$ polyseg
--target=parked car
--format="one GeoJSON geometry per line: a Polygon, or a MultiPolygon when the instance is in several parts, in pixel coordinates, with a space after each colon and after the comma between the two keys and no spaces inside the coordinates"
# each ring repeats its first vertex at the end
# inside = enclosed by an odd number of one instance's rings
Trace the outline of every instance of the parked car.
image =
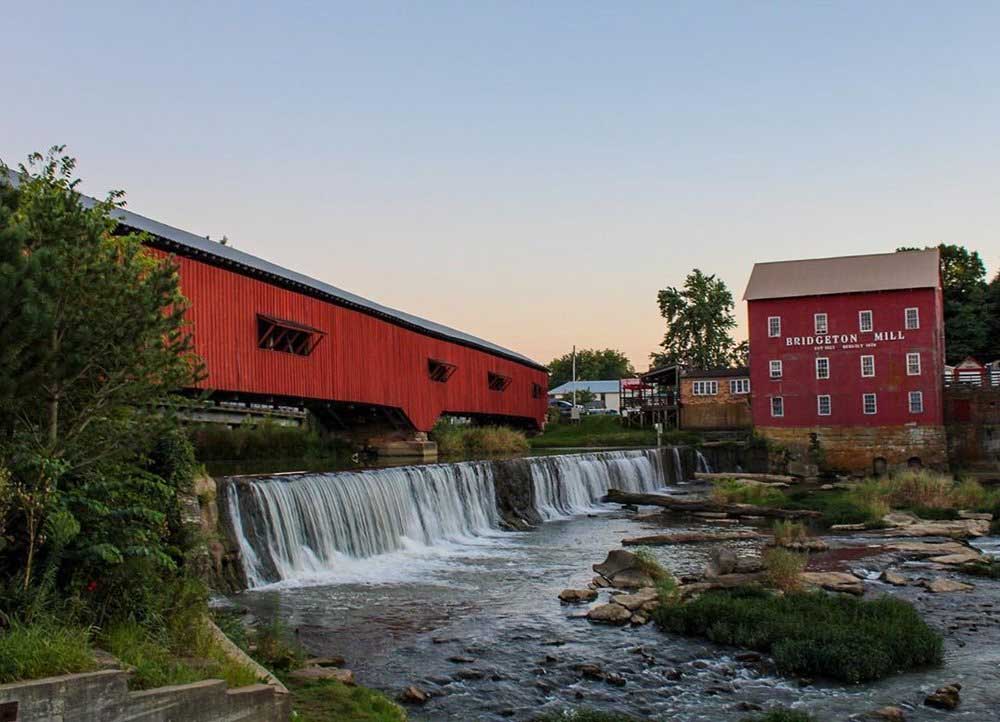
{"type": "Polygon", "coordinates": [[[588,415],[618,415],[618,411],[616,409],[612,409],[601,407],[586,410],[588,415]]]}
{"type": "Polygon", "coordinates": [[[569,418],[572,412],[573,406],[570,402],[562,400],[550,399],[548,404],[549,408],[553,408],[558,409],[560,417],[569,418]]]}

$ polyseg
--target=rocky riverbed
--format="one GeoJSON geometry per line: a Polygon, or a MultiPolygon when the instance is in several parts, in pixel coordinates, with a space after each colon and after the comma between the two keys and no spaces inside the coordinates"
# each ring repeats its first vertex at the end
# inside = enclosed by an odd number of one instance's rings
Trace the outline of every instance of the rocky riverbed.
{"type": "MultiPolygon", "coordinates": [[[[849,574],[866,597],[886,593],[909,599],[945,638],[946,660],[942,667],[897,676],[871,685],[851,686],[778,676],[767,657],[661,633],[650,624],[594,625],[586,617],[589,607],[610,603],[615,589],[587,589],[595,574],[590,568],[626,537],[654,534],[753,531],[759,527],[700,519],[636,518],[636,514],[618,512],[545,523],[536,529],[424,554],[419,549],[394,559],[376,559],[353,580],[349,574],[331,584],[254,591],[236,597],[260,617],[280,616],[313,655],[345,657],[359,682],[396,695],[413,685],[430,698],[409,708],[412,720],[528,720],[541,711],[584,705],[663,720],[740,720],[751,710],[783,704],[815,713],[820,720],[839,721],[889,705],[901,707],[908,720],[1000,720],[1000,582],[966,576],[940,564],[940,558],[958,553],[958,547],[922,548],[905,545],[935,543],[935,537],[886,539],[880,533],[850,532],[826,538],[830,550],[811,557],[810,571],[849,574]],[[923,705],[924,698],[953,681],[961,684],[961,704],[948,713],[923,705]],[[559,593],[568,588],[593,591],[597,598],[579,603],[560,602],[559,593]],[[934,592],[930,587],[937,579],[973,585],[969,590],[934,592]]],[[[677,576],[699,576],[710,560],[713,544],[690,542],[652,548],[659,562],[677,576]]],[[[765,540],[748,536],[725,542],[743,558],[758,556],[765,540]]]]}

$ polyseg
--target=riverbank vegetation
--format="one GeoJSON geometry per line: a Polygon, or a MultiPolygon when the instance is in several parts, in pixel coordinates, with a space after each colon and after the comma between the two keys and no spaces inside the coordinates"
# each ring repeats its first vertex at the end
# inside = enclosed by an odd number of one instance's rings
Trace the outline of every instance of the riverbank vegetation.
{"type": "Polygon", "coordinates": [[[686,603],[662,604],[652,615],[662,630],[686,635],[704,637],[714,642],[748,648],[772,655],[781,673],[810,676],[822,676],[850,683],[873,681],[898,672],[942,663],[943,639],[922,620],[910,603],[887,597],[871,601],[829,595],[821,592],[792,592],[778,595],[762,589],[741,588],[729,591],[712,591],[686,603]]]}
{"type": "Polygon", "coordinates": [[[466,459],[485,458],[523,453],[530,448],[525,432],[503,426],[477,426],[466,424],[451,423],[445,419],[437,423],[430,433],[430,439],[436,442],[440,456],[452,459],[466,459]]]}
{"type": "Polygon", "coordinates": [[[309,425],[294,427],[265,422],[254,425],[246,425],[233,429],[217,424],[209,424],[189,428],[188,433],[197,458],[212,473],[257,473],[259,469],[282,468],[279,462],[288,461],[287,470],[338,468],[351,464],[355,452],[350,443],[332,436],[324,435],[309,425]]]}
{"type": "MultiPolygon", "coordinates": [[[[583,416],[578,422],[562,422],[549,424],[543,434],[530,438],[530,444],[532,449],[616,447],[632,447],[655,446],[657,441],[655,430],[648,428],[638,428],[625,426],[621,417],[605,415],[583,416]]],[[[678,431],[667,431],[662,436],[663,443],[669,445],[697,445],[701,439],[696,433],[678,431]]]]}

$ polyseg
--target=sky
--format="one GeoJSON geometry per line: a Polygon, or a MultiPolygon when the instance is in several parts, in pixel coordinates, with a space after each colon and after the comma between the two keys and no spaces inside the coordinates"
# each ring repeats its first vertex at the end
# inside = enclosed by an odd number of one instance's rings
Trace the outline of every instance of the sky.
{"type": "Polygon", "coordinates": [[[745,337],[744,290],[753,262],[891,251],[899,246],[956,242],[981,252],[991,276],[1000,268],[1000,42],[1000,3],[894,2],[345,2],[38,2],[10,4],[3,9],[4,67],[0,75],[0,158],[13,166],[31,152],[66,143],[89,195],[124,189],[130,210],[202,235],[227,238],[237,248],[388,305],[467,331],[545,362],[576,347],[621,348],[641,371],[664,334],[656,291],[681,284],[693,267],[720,276],[735,294],[738,337],[745,337]]]}

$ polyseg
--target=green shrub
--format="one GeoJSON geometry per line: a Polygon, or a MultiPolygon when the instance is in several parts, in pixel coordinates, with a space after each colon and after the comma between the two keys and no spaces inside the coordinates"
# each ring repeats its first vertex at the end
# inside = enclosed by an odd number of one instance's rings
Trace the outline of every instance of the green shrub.
{"type": "Polygon", "coordinates": [[[778,547],[765,551],[763,561],[768,581],[773,587],[786,591],[792,591],[798,589],[801,585],[801,575],[806,565],[806,556],[778,547]]]}
{"type": "Polygon", "coordinates": [[[270,623],[259,626],[252,635],[251,650],[252,657],[266,668],[277,673],[290,671],[302,665],[305,655],[304,650],[296,643],[292,642],[287,629],[279,619],[274,618],[270,623]]]}
{"type": "Polygon", "coordinates": [[[632,552],[636,558],[637,562],[637,566],[656,583],[673,581],[672,575],[659,562],[652,551],[647,547],[637,547],[632,552]]]}
{"type": "Polygon", "coordinates": [[[790,520],[776,520],[773,525],[773,532],[775,544],[782,546],[794,543],[803,542],[808,539],[808,533],[805,525],[801,522],[790,520]]]}
{"type": "Polygon", "coordinates": [[[749,504],[759,506],[775,507],[782,508],[788,501],[786,495],[780,490],[764,484],[747,484],[735,479],[722,479],[713,482],[711,497],[713,501],[723,504],[749,504]]]}
{"type": "Polygon", "coordinates": [[[15,621],[0,636],[0,683],[7,683],[23,679],[31,679],[90,671],[96,668],[89,641],[89,631],[84,627],[64,626],[46,620],[27,625],[15,621]]]}
{"type": "Polygon", "coordinates": [[[291,427],[265,422],[254,426],[244,425],[234,429],[218,424],[208,424],[192,428],[189,432],[198,459],[203,462],[270,460],[283,459],[328,459],[349,457],[354,451],[347,442],[336,438],[322,435],[309,426],[291,427]]]}
{"type": "Polygon", "coordinates": [[[346,722],[405,722],[407,717],[403,709],[380,693],[360,686],[347,686],[335,681],[324,681],[302,682],[288,680],[289,688],[292,694],[294,708],[297,722],[331,722],[335,720],[346,722]]]}
{"type": "Polygon", "coordinates": [[[454,458],[477,458],[526,452],[530,446],[524,432],[503,426],[475,426],[452,423],[448,421],[441,421],[430,431],[430,438],[438,444],[438,451],[442,456],[454,458]]]}
{"type": "Polygon", "coordinates": [[[942,638],[924,622],[909,603],[885,596],[872,602],[817,592],[810,593],[798,592],[775,595],[761,590],[745,588],[726,592],[709,592],[688,603],[663,605],[654,612],[654,618],[663,630],[693,636],[702,636],[718,643],[746,647],[772,655],[783,673],[828,677],[852,683],[876,680],[891,674],[942,662],[942,638]]]}
{"type": "MultiPolygon", "coordinates": [[[[609,447],[654,446],[657,440],[655,430],[648,427],[642,428],[625,426],[621,417],[608,415],[583,416],[579,422],[565,422],[547,425],[544,433],[530,439],[530,446],[535,449],[573,447],[609,447]]],[[[701,437],[691,432],[679,431],[667,431],[662,436],[662,443],[669,445],[695,445],[701,443],[701,437]]]]}
{"type": "Polygon", "coordinates": [[[996,559],[990,559],[986,561],[980,562],[967,563],[960,568],[962,572],[976,576],[993,579],[1000,579],[1000,562],[996,559]]]}

